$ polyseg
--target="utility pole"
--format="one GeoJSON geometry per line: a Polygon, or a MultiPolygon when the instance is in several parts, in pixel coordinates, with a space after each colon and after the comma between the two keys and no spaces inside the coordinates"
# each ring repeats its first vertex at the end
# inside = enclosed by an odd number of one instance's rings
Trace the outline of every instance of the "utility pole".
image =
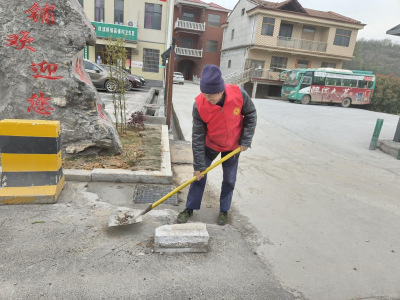
{"type": "Polygon", "coordinates": [[[167,75],[166,86],[167,84],[166,90],[167,88],[167,99],[166,103],[167,107],[166,122],[166,124],[169,130],[170,128],[172,109],[173,79],[175,60],[175,50],[176,38],[173,38],[172,43],[170,50],[170,55],[168,60],[167,75]]]}

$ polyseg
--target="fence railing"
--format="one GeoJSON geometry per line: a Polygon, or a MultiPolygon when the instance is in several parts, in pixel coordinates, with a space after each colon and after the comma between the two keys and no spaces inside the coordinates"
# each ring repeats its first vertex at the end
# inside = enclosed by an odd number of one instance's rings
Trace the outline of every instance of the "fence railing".
{"type": "Polygon", "coordinates": [[[224,76],[223,75],[224,82],[230,84],[234,84],[241,81],[248,79],[249,79],[250,70],[251,71],[254,69],[247,69],[249,70],[240,71],[228,74],[224,76]]]}
{"type": "Polygon", "coordinates": [[[202,57],[203,51],[203,49],[199,50],[198,49],[194,49],[186,48],[176,47],[175,49],[175,53],[182,56],[183,56],[202,57]]]}
{"type": "Polygon", "coordinates": [[[281,72],[272,70],[270,69],[255,69],[251,68],[253,69],[249,69],[228,74],[224,76],[223,77],[225,83],[232,84],[241,84],[249,81],[253,79],[266,79],[279,81],[277,80],[284,80],[284,78],[282,79],[280,77],[281,72]]]}
{"type": "Polygon", "coordinates": [[[249,77],[252,79],[265,79],[276,80],[280,80],[280,76],[281,72],[269,69],[252,69],[249,74],[249,77]]]}
{"type": "Polygon", "coordinates": [[[278,36],[277,39],[278,39],[277,44],[278,46],[283,47],[300,49],[321,52],[326,52],[327,48],[327,43],[308,40],[291,38],[287,37],[278,36]]]}
{"type": "Polygon", "coordinates": [[[205,31],[205,23],[199,23],[187,21],[177,19],[175,23],[175,29],[177,28],[181,28],[186,29],[198,31],[205,31]]]}

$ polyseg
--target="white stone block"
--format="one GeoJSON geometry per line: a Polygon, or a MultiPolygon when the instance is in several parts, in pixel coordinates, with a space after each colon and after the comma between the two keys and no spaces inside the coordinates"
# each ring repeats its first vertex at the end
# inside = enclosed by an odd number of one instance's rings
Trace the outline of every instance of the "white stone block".
{"type": "Polygon", "coordinates": [[[155,252],[207,252],[208,248],[209,239],[209,235],[207,231],[205,223],[187,223],[183,224],[166,225],[156,228],[155,233],[155,240],[154,247],[155,252]]]}

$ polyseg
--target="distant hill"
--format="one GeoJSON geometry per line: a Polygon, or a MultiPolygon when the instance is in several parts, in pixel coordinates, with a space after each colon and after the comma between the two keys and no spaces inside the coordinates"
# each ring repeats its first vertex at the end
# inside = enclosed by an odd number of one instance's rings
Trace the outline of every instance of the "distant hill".
{"type": "Polygon", "coordinates": [[[393,74],[397,77],[400,77],[400,44],[393,43],[390,39],[378,40],[369,40],[361,39],[356,42],[354,53],[355,58],[350,61],[345,61],[343,64],[343,69],[372,71],[376,74],[381,74],[386,75],[393,74]]]}

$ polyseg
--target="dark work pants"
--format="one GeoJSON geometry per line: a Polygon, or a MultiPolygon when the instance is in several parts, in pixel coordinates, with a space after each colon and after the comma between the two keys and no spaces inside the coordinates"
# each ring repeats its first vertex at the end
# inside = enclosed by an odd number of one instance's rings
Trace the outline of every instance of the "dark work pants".
{"type": "MultiPolygon", "coordinates": [[[[233,192],[235,185],[238,165],[239,157],[240,152],[222,163],[223,173],[223,180],[221,189],[220,200],[220,211],[226,212],[230,209],[232,200],[233,192]]],[[[200,209],[202,199],[206,183],[207,177],[207,173],[199,182],[197,180],[190,185],[189,191],[187,199],[186,208],[196,210],[200,209]]],[[[214,151],[213,155],[208,155],[212,157],[210,158],[206,155],[205,159],[208,168],[210,166],[213,160],[219,153],[214,151]]],[[[222,152],[221,157],[223,157],[231,152],[222,152]]]]}

